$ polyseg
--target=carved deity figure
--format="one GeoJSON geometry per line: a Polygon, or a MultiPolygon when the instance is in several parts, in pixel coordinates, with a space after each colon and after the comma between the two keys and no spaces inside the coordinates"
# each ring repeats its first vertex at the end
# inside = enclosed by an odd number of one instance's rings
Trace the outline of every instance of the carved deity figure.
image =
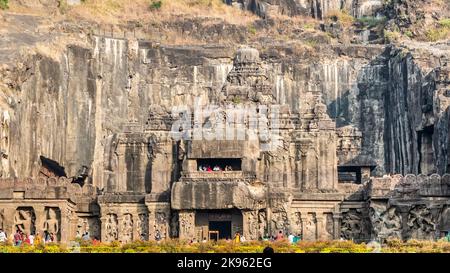
{"type": "Polygon", "coordinates": [[[411,232],[412,238],[421,239],[433,239],[434,234],[435,230],[435,223],[432,216],[431,211],[425,206],[416,206],[410,210],[408,216],[408,220],[407,224],[411,232]]]}
{"type": "Polygon", "coordinates": [[[143,240],[143,241],[148,239],[148,216],[146,213],[142,213],[138,215],[137,226],[137,231],[141,240],[143,240]]]}
{"type": "Polygon", "coordinates": [[[264,237],[267,235],[267,221],[266,212],[264,211],[260,211],[258,214],[259,233],[259,237],[263,238],[264,237]]]}
{"type": "Polygon", "coordinates": [[[331,213],[326,213],[325,223],[325,227],[326,235],[327,239],[333,239],[334,237],[334,225],[333,214],[331,213]]]}
{"type": "Polygon", "coordinates": [[[118,239],[118,230],[117,215],[115,214],[108,214],[107,216],[106,227],[106,241],[114,241],[118,239]]]}
{"type": "Polygon", "coordinates": [[[167,229],[167,224],[166,213],[162,212],[157,212],[155,216],[155,227],[154,225],[155,232],[159,231],[160,233],[161,238],[165,238],[167,235],[168,230],[167,229]]]}
{"type": "Polygon", "coordinates": [[[309,213],[307,217],[306,225],[305,228],[305,232],[304,237],[305,235],[305,240],[316,240],[317,238],[317,222],[315,214],[311,213],[309,213]]]}
{"type": "Polygon", "coordinates": [[[133,240],[133,222],[132,215],[130,214],[124,214],[122,222],[122,231],[121,229],[122,237],[122,241],[125,242],[129,242],[133,240]]]}
{"type": "Polygon", "coordinates": [[[296,210],[295,210],[291,212],[291,214],[289,226],[290,226],[289,231],[291,233],[298,234],[302,235],[303,231],[301,215],[301,212],[296,210]]]}
{"type": "Polygon", "coordinates": [[[14,224],[16,231],[17,229],[26,234],[29,234],[34,233],[35,221],[35,217],[34,212],[32,208],[19,208],[16,212],[14,218],[14,224]]]}
{"type": "Polygon", "coordinates": [[[345,239],[350,240],[355,239],[359,237],[362,231],[362,219],[360,213],[359,213],[355,210],[349,210],[349,211],[343,214],[341,225],[341,237],[345,239]]]}
{"type": "Polygon", "coordinates": [[[179,235],[179,221],[178,214],[174,212],[171,218],[170,231],[171,229],[171,235],[173,238],[177,238],[179,235]]]}
{"type": "Polygon", "coordinates": [[[195,214],[187,212],[189,213],[180,213],[179,216],[179,221],[180,227],[179,229],[180,237],[185,237],[183,238],[191,239],[191,236],[193,236],[194,230],[194,215],[195,214]]]}
{"type": "Polygon", "coordinates": [[[399,216],[398,216],[394,207],[391,207],[384,213],[382,217],[383,221],[382,229],[380,233],[384,238],[400,238],[401,224],[401,220],[399,216]]]}
{"type": "Polygon", "coordinates": [[[58,216],[59,209],[57,208],[47,208],[47,213],[46,220],[44,223],[44,230],[51,234],[53,233],[55,235],[59,234],[60,228],[60,223],[59,214],[58,216]]]}

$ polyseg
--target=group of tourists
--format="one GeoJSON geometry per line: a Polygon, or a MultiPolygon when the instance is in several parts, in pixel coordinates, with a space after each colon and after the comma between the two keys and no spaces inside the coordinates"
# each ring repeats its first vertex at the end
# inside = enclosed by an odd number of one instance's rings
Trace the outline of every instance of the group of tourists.
{"type": "MultiPolygon", "coordinates": [[[[14,246],[29,245],[33,246],[34,245],[40,245],[41,243],[45,243],[45,244],[49,243],[56,242],[56,239],[55,234],[44,231],[44,237],[42,238],[43,237],[37,231],[36,234],[29,234],[22,232],[19,228],[10,238],[14,245],[14,246]]],[[[5,231],[1,229],[0,230],[0,243],[5,243],[8,241],[8,237],[5,231]]]]}
{"type": "Polygon", "coordinates": [[[227,165],[223,168],[218,165],[215,165],[212,169],[210,165],[200,165],[199,167],[199,171],[205,172],[222,171],[233,171],[233,168],[231,166],[227,165]]]}
{"type": "MultiPolygon", "coordinates": [[[[266,236],[259,239],[262,239],[264,241],[281,241],[285,239],[285,237],[283,231],[280,230],[276,235],[270,236],[272,237],[266,236]]],[[[293,244],[294,244],[301,240],[301,236],[300,234],[296,234],[290,233],[287,238],[290,243],[293,244]]]]}

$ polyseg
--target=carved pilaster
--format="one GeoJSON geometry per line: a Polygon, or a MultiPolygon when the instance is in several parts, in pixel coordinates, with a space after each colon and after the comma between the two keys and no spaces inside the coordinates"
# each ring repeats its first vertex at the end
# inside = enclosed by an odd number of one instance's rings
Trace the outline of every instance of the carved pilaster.
{"type": "Polygon", "coordinates": [[[334,239],[340,239],[340,237],[341,227],[340,229],[342,216],[343,215],[336,213],[333,214],[334,228],[334,239]]]}
{"type": "Polygon", "coordinates": [[[195,212],[193,211],[180,211],[179,214],[179,235],[180,239],[191,239],[195,237],[195,212]]]}

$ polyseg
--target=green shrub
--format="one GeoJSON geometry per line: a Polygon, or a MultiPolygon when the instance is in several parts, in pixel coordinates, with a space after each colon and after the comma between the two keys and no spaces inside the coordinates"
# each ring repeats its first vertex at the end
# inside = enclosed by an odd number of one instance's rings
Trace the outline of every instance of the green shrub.
{"type": "Polygon", "coordinates": [[[9,8],[8,3],[9,0],[0,0],[0,9],[5,10],[9,8]]]}
{"type": "Polygon", "coordinates": [[[162,6],[163,2],[160,0],[153,0],[151,1],[149,6],[150,10],[160,10],[162,6]]]}
{"type": "Polygon", "coordinates": [[[249,33],[253,34],[251,35],[256,35],[257,31],[255,27],[253,26],[249,26],[248,29],[249,33]]]}
{"type": "Polygon", "coordinates": [[[349,14],[344,10],[334,10],[336,11],[331,11],[327,13],[326,19],[339,22],[343,25],[341,26],[347,27],[351,26],[354,22],[355,18],[349,14]]]}
{"type": "Polygon", "coordinates": [[[450,28],[450,18],[444,18],[446,19],[441,19],[439,22],[440,26],[443,27],[450,28]]]}
{"type": "Polygon", "coordinates": [[[369,16],[365,16],[358,19],[356,20],[359,22],[365,26],[366,26],[369,28],[375,27],[386,22],[386,17],[377,17],[369,16]]]}
{"type": "Polygon", "coordinates": [[[401,36],[399,32],[395,31],[384,31],[384,37],[387,42],[393,42],[400,38],[400,36],[401,36]]]}

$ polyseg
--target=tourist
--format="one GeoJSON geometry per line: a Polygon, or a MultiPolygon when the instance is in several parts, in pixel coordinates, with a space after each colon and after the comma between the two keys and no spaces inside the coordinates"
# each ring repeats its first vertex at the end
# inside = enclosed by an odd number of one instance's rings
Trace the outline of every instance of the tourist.
{"type": "Polygon", "coordinates": [[[206,243],[207,242],[207,238],[205,237],[204,236],[203,243],[206,243]]]}
{"type": "Polygon", "coordinates": [[[31,234],[28,236],[29,244],[33,246],[34,245],[35,237],[33,234],[31,234]]]}
{"type": "Polygon", "coordinates": [[[48,231],[44,231],[44,243],[47,244],[47,243],[51,243],[51,237],[49,232],[48,231]]]}
{"type": "Polygon", "coordinates": [[[96,237],[95,236],[92,242],[93,245],[95,246],[100,244],[101,243],[99,239],[96,237]]]}
{"type": "Polygon", "coordinates": [[[39,233],[40,232],[36,232],[36,234],[34,240],[34,244],[38,246],[42,243],[42,238],[39,233]]]}
{"type": "Polygon", "coordinates": [[[236,232],[234,240],[234,242],[239,243],[241,241],[240,238],[240,233],[238,232],[236,232]]]}
{"type": "Polygon", "coordinates": [[[295,244],[299,241],[301,240],[301,235],[300,234],[296,234],[298,235],[294,236],[293,243],[295,244]]]}
{"type": "Polygon", "coordinates": [[[283,240],[284,236],[282,231],[280,230],[275,239],[277,241],[283,240]]]}
{"type": "Polygon", "coordinates": [[[50,242],[55,242],[55,237],[54,233],[51,233],[50,236],[50,242]]]}
{"type": "Polygon", "coordinates": [[[31,245],[29,237],[27,234],[24,234],[23,239],[24,244],[29,245],[31,245]]]}
{"type": "Polygon", "coordinates": [[[85,232],[82,237],[82,240],[87,241],[91,240],[90,239],[90,237],[89,232],[85,232]]]}
{"type": "Polygon", "coordinates": [[[207,172],[212,172],[212,169],[208,164],[207,168],[207,172]]]}
{"type": "Polygon", "coordinates": [[[161,239],[161,234],[159,230],[156,230],[155,236],[155,240],[158,241],[162,240],[161,239]]]}
{"type": "Polygon", "coordinates": [[[14,245],[16,246],[20,246],[22,242],[22,236],[20,232],[20,230],[17,230],[15,234],[14,235],[14,245]]]}
{"type": "Polygon", "coordinates": [[[204,171],[204,169],[202,165],[200,165],[198,170],[200,171],[204,171]]]}
{"type": "Polygon", "coordinates": [[[7,239],[7,235],[6,234],[3,230],[4,229],[0,229],[0,243],[5,243],[7,239]]]}
{"type": "Polygon", "coordinates": [[[288,239],[291,244],[295,243],[294,242],[294,239],[295,237],[291,232],[288,236],[288,239]]]}
{"type": "Polygon", "coordinates": [[[243,234],[240,239],[241,242],[245,242],[246,240],[245,236],[243,234]]]}

